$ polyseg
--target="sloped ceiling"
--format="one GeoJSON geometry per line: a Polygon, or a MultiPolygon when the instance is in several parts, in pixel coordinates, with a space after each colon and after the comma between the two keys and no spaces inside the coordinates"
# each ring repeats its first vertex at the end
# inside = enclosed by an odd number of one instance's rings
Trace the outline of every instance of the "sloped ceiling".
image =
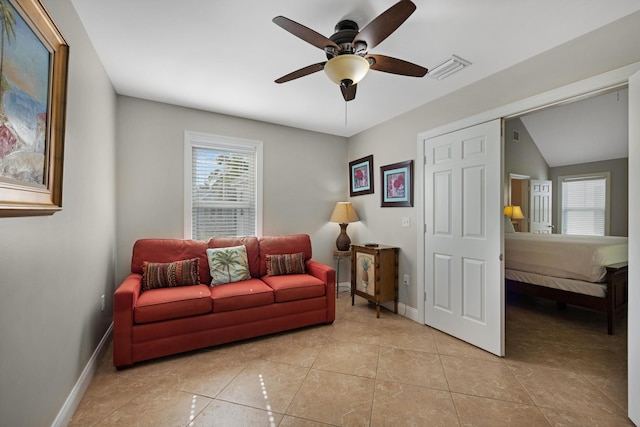
{"type": "Polygon", "coordinates": [[[628,157],[628,90],[625,88],[615,91],[547,109],[521,117],[520,119],[550,167],[553,167],[628,157]]]}

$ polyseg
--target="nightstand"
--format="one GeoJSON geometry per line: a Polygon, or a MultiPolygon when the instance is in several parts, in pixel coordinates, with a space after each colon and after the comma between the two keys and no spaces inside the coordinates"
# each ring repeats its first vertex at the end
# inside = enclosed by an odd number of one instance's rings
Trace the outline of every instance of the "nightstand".
{"type": "Polygon", "coordinates": [[[351,286],[352,306],[356,295],[360,296],[376,304],[377,317],[380,318],[380,304],[394,300],[394,312],[398,313],[398,258],[399,248],[382,245],[372,246],[352,245],[351,260],[352,264],[351,275],[351,286]]]}

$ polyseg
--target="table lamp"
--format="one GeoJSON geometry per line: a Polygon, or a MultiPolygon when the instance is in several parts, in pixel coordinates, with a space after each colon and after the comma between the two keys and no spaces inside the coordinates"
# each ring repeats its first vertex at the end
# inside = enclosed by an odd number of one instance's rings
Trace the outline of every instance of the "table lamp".
{"type": "Polygon", "coordinates": [[[349,223],[355,222],[359,221],[358,215],[350,202],[338,202],[335,207],[331,216],[330,221],[331,222],[339,223],[341,231],[336,241],[336,246],[338,250],[343,251],[349,250],[351,242],[349,237],[346,232],[346,229],[349,223]]]}
{"type": "Polygon", "coordinates": [[[512,220],[520,220],[525,218],[524,217],[524,216],[520,206],[514,205],[509,205],[504,207],[504,214],[511,219],[512,224],[513,224],[517,232],[517,229],[518,223],[512,220]]]}

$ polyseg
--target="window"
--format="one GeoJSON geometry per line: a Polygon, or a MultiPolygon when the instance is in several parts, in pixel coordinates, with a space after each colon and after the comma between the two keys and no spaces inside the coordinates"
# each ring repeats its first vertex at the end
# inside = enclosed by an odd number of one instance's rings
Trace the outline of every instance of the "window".
{"type": "Polygon", "coordinates": [[[609,235],[609,188],[610,174],[607,172],[595,174],[568,176],[559,177],[561,193],[561,226],[562,234],[581,235],[609,235]]]}
{"type": "Polygon", "coordinates": [[[185,191],[184,206],[185,238],[204,240],[214,237],[260,235],[262,222],[262,142],[237,139],[188,131],[185,131],[185,191]]]}

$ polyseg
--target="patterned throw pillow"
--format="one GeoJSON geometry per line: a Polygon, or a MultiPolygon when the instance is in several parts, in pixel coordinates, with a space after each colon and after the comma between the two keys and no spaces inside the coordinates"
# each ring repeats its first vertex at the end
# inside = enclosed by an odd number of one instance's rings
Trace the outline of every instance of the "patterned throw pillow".
{"type": "Polygon", "coordinates": [[[247,280],[251,278],[248,265],[248,260],[245,245],[231,247],[210,249],[206,250],[210,271],[210,276],[212,277],[211,286],[213,286],[247,280]]]}
{"type": "Polygon", "coordinates": [[[266,263],[267,275],[274,276],[292,274],[305,274],[305,268],[304,255],[301,251],[300,253],[276,255],[265,255],[266,263]]]}
{"type": "Polygon", "coordinates": [[[167,263],[156,263],[144,261],[143,266],[142,291],[159,288],[197,285],[200,283],[199,278],[199,261],[196,257],[192,259],[184,260],[167,263]]]}

